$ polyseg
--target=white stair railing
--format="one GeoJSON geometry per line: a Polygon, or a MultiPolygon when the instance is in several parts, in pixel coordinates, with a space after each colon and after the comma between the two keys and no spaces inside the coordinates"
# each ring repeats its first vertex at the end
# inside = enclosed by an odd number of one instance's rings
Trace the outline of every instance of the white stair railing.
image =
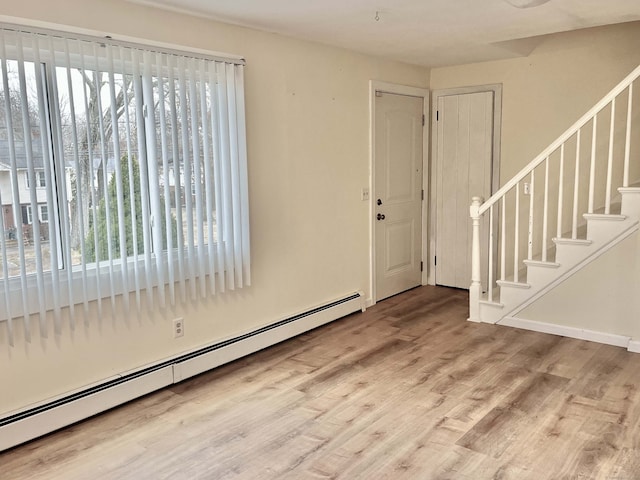
{"type": "Polygon", "coordinates": [[[633,98],[634,83],[640,76],[639,66],[483,204],[479,197],[474,197],[470,209],[472,221],[472,282],[470,288],[470,321],[480,321],[480,302],[485,291],[485,300],[492,302],[497,300],[494,289],[505,282],[522,283],[522,259],[549,264],[554,237],[578,240],[584,213],[594,214],[596,207],[603,207],[604,214],[611,215],[618,186],[628,187],[630,182],[640,180],[640,171],[631,171],[630,151],[640,154],[640,121],[634,121],[633,98]],[[487,242],[488,259],[480,259],[482,242],[487,242]],[[488,222],[480,221],[488,213],[488,222]],[[482,275],[482,267],[487,269],[487,275],[482,275]],[[487,284],[482,286],[482,278],[487,278],[487,284]]]}

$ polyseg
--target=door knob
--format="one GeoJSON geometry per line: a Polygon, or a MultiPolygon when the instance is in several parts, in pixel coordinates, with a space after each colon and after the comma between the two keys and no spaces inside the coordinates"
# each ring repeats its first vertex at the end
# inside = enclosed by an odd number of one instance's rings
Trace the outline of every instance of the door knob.
{"type": "Polygon", "coordinates": [[[383,214],[378,213],[377,216],[377,220],[383,220],[385,219],[385,215],[383,214]]]}

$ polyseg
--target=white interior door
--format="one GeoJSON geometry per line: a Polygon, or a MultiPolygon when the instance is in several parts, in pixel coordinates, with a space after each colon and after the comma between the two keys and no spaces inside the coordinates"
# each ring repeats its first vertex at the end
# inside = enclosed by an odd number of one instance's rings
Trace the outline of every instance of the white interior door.
{"type": "Polygon", "coordinates": [[[375,100],[375,161],[374,210],[376,300],[380,300],[421,284],[422,243],[422,214],[423,98],[386,93],[377,93],[375,100]]]}
{"type": "Polygon", "coordinates": [[[471,223],[469,215],[469,208],[472,196],[483,196],[486,200],[491,193],[493,146],[494,91],[442,96],[437,97],[437,102],[436,201],[436,250],[435,254],[436,284],[441,285],[468,289],[471,282],[471,223]]]}

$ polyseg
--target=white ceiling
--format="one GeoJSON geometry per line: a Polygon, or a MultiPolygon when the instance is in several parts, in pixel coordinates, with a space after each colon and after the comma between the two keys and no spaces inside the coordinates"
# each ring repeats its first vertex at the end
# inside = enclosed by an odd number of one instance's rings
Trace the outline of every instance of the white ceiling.
{"type": "Polygon", "coordinates": [[[640,20],[640,0],[551,0],[545,4],[530,8],[516,8],[504,0],[129,0],[134,2],[211,18],[217,20],[322,43],[419,65],[436,66],[468,63],[526,55],[537,45],[536,37],[548,34],[616,23],[640,20]]]}

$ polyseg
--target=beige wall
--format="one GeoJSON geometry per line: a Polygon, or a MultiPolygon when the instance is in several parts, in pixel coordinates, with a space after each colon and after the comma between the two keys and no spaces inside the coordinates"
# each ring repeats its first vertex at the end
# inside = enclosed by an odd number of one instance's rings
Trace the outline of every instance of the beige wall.
{"type": "Polygon", "coordinates": [[[247,59],[246,84],[253,287],[235,293],[149,315],[106,313],[100,318],[92,311],[86,327],[81,320],[73,336],[65,325],[65,334],[44,340],[37,337],[29,344],[19,338],[14,348],[7,347],[5,328],[0,328],[0,415],[27,405],[176,354],[272,322],[358,290],[369,294],[369,256],[368,203],[360,201],[360,190],[369,183],[369,103],[368,82],[372,79],[428,88],[429,69],[380,60],[342,50],[130,4],[117,0],[73,0],[45,1],[28,0],[4,3],[1,14],[95,30],[112,35],[124,35],[241,55],[247,59]],[[171,320],[179,315],[185,317],[185,336],[177,341],[172,338],[171,320]]]}
{"type": "Polygon", "coordinates": [[[615,26],[595,28],[543,37],[539,38],[540,44],[528,57],[433,69],[431,73],[431,88],[435,90],[456,87],[499,83],[503,84],[502,139],[500,176],[502,185],[507,181],[577,120],[615,85],[640,64],[640,21],[615,26]]]}

